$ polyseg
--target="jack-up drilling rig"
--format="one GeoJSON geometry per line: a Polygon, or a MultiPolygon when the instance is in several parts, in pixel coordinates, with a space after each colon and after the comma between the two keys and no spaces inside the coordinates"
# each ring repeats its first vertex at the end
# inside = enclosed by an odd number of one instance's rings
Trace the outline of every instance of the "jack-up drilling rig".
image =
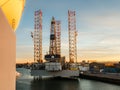
{"type": "MultiPolygon", "coordinates": [[[[70,54],[69,55],[70,56],[70,60],[69,63],[65,63],[65,58],[64,57],[61,57],[61,22],[57,20],[55,20],[55,18],[53,16],[51,21],[51,27],[50,27],[50,46],[49,46],[49,53],[45,55],[44,58],[46,60],[46,62],[38,62],[38,63],[34,63],[31,70],[31,75],[33,75],[33,76],[50,76],[50,77],[57,77],[58,75],[59,77],[71,77],[71,76],[79,76],[79,71],[78,68],[75,63],[74,63],[75,59],[78,59],[76,57],[77,54],[76,54],[76,34],[75,33],[76,33],[76,25],[75,25],[76,23],[75,23],[75,11],[68,11],[68,27],[69,29],[68,30],[69,30],[69,52],[70,54]]],[[[37,38],[35,38],[35,37],[37,37],[37,36],[35,36],[35,31],[34,34],[31,34],[32,37],[34,37],[34,52],[36,52],[35,46],[36,47],[36,45],[42,45],[42,39],[40,38],[37,39],[37,38]],[[35,41],[38,41],[39,42],[39,44],[36,44],[36,42],[35,41]],[[38,40],[39,39],[39,41],[38,40]],[[40,41],[41,41],[41,42],[40,41]]],[[[42,34],[42,30],[40,28],[41,32],[37,32],[36,35],[38,35],[38,37],[41,37],[42,34]],[[41,33],[41,34],[39,34],[39,35],[37,33],[41,33]]],[[[39,53],[42,50],[42,48],[40,48],[38,50],[39,53]]],[[[37,20],[39,22],[41,21],[41,19],[37,20]],[[40,20],[40,21],[39,20],[40,20]]],[[[36,58],[34,57],[34,58],[36,58]]],[[[38,18],[37,19],[38,19],[38,18]]],[[[37,25],[38,25],[38,24],[37,25]]],[[[41,25],[41,24],[40,25],[41,25]]],[[[42,27],[42,26],[41,26],[42,27]]],[[[42,53],[41,53],[42,54],[42,53]]],[[[36,55],[36,54],[35,54],[36,55]]],[[[41,60],[41,59],[40,59],[41,60]]]]}

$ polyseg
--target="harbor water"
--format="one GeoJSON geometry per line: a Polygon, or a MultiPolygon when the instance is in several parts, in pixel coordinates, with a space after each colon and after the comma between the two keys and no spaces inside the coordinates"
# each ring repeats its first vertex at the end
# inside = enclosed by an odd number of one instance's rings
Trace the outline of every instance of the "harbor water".
{"type": "Polygon", "coordinates": [[[34,77],[30,75],[30,71],[29,69],[17,68],[17,71],[21,73],[21,76],[16,79],[16,90],[120,90],[120,86],[118,85],[105,83],[97,81],[82,79],[79,78],[74,80],[74,79],[49,79],[47,78],[41,79],[37,77],[34,77]]]}

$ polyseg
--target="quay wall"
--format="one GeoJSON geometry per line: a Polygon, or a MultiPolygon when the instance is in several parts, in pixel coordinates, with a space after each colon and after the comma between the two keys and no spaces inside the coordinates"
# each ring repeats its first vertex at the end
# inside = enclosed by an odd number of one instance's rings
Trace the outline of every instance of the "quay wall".
{"type": "Polygon", "coordinates": [[[79,74],[79,77],[83,79],[86,79],[99,81],[107,83],[115,84],[120,85],[120,75],[116,75],[102,74],[92,74],[86,73],[84,74],[79,74]]]}

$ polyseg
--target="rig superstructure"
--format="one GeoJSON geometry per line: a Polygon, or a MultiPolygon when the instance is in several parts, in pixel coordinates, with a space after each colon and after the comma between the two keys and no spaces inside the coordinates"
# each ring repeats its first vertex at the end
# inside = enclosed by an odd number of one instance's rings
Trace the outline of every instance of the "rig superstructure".
{"type": "Polygon", "coordinates": [[[54,17],[53,16],[51,21],[50,36],[50,41],[49,54],[45,55],[45,59],[47,62],[45,64],[45,70],[50,71],[58,71],[62,70],[61,58],[60,49],[61,51],[60,45],[61,47],[60,42],[61,42],[60,39],[60,32],[61,34],[60,30],[61,32],[60,27],[60,21],[56,21],[54,17]]]}
{"type": "Polygon", "coordinates": [[[59,23],[56,21],[54,17],[52,17],[51,23],[50,36],[50,41],[49,54],[45,55],[45,60],[52,62],[59,62],[61,57],[60,50],[62,49],[60,48],[61,44],[60,41],[61,43],[60,38],[60,32],[61,34],[60,29],[60,20],[59,23]]]}

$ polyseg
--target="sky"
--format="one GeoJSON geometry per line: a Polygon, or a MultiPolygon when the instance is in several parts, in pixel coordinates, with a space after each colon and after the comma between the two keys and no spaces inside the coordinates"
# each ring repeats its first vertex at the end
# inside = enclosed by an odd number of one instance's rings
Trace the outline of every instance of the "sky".
{"type": "MultiPolygon", "coordinates": [[[[62,56],[66,56],[66,60],[69,60],[69,50],[68,45],[69,47],[68,40],[68,19],[67,14],[68,10],[75,10],[76,12],[76,27],[78,32],[77,41],[77,46],[78,62],[83,61],[81,60],[98,61],[120,61],[120,0],[26,0],[26,4],[19,26],[16,31],[17,43],[16,49],[17,49],[16,61],[17,63],[22,62],[30,62],[34,60],[33,41],[30,35],[34,30],[34,11],[41,9],[43,13],[43,21],[42,25],[43,29],[43,54],[44,55],[48,52],[49,48],[50,23],[52,18],[52,16],[54,16],[56,20],[60,20],[61,22],[61,52],[62,56]]],[[[44,59],[44,57],[43,55],[43,59],[44,59]]]]}

